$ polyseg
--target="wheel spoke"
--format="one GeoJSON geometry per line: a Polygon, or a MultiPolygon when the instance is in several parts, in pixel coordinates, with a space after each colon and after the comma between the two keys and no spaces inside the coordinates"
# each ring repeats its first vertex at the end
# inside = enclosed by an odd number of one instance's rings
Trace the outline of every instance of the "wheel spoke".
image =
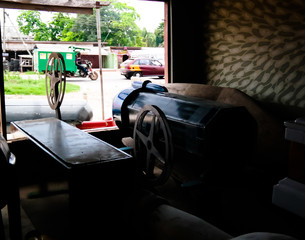
{"type": "Polygon", "coordinates": [[[50,80],[52,75],[48,72],[46,73],[48,78],[49,78],[50,80]]]}
{"type": "Polygon", "coordinates": [[[151,152],[148,149],[146,156],[146,174],[149,176],[153,176],[153,172],[155,164],[155,160],[152,156],[151,152]]]}
{"type": "Polygon", "coordinates": [[[150,125],[150,129],[148,138],[149,138],[152,142],[154,137],[155,131],[155,127],[156,115],[153,115],[153,118],[150,125]]]}
{"type": "Polygon", "coordinates": [[[51,79],[50,84],[50,91],[53,91],[53,93],[55,89],[55,85],[53,81],[52,80],[51,78],[50,81],[51,79]]]}
{"type": "Polygon", "coordinates": [[[145,136],[140,130],[136,129],[135,128],[136,134],[136,136],[138,136],[142,143],[146,146],[147,145],[148,137],[145,136]]]}
{"type": "Polygon", "coordinates": [[[165,159],[164,158],[160,153],[155,147],[156,146],[152,146],[151,153],[152,154],[162,163],[165,164],[165,159]]]}

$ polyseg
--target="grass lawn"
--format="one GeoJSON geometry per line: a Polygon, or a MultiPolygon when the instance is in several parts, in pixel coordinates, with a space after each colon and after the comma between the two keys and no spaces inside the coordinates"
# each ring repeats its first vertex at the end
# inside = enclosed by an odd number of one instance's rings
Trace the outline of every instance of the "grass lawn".
{"type": "MultiPolygon", "coordinates": [[[[46,95],[45,79],[45,75],[43,74],[31,73],[33,74],[21,74],[18,72],[5,72],[4,75],[4,82],[5,94],[12,95],[46,95]]],[[[71,92],[75,92],[80,91],[80,86],[73,84],[70,83],[66,83],[66,93],[71,92]]]]}

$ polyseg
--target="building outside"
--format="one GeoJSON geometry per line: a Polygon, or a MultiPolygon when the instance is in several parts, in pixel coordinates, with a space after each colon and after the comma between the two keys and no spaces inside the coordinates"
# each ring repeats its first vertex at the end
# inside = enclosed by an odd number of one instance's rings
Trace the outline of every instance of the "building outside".
{"type": "MultiPolygon", "coordinates": [[[[64,52],[71,51],[70,46],[74,46],[77,47],[85,49],[80,51],[82,60],[88,60],[92,62],[92,68],[99,68],[99,60],[98,56],[99,52],[97,45],[97,42],[78,42],[40,41],[36,41],[25,39],[23,41],[15,39],[10,40],[6,40],[5,54],[3,54],[4,59],[7,64],[12,67],[9,69],[12,71],[20,71],[20,64],[22,66],[21,55],[24,60],[27,54],[29,60],[33,54],[34,48],[40,51],[57,52],[64,52]],[[18,61],[19,65],[17,63],[18,61]]],[[[106,46],[101,49],[102,53],[102,64],[103,68],[118,69],[121,63],[129,58],[133,58],[144,57],[154,58],[164,62],[164,48],[124,47],[106,46]]],[[[38,64],[35,62],[35,58],[33,58],[34,63],[28,64],[34,66],[38,64]]]]}

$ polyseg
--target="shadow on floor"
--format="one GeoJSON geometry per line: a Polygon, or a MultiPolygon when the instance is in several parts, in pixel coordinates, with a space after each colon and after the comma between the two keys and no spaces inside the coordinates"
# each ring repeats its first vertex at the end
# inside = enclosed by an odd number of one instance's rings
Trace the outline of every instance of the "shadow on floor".
{"type": "MultiPolygon", "coordinates": [[[[40,233],[46,237],[42,238],[45,240],[54,239],[58,240],[69,239],[69,233],[67,229],[69,228],[68,219],[69,204],[68,203],[68,194],[64,194],[64,193],[46,196],[44,197],[29,198],[29,196],[33,197],[38,192],[39,188],[37,185],[33,186],[21,187],[20,190],[21,214],[22,230],[23,239],[27,240],[27,236],[40,233]]],[[[2,209],[2,215],[4,224],[6,240],[10,240],[8,228],[8,218],[7,209],[6,207],[2,209]]],[[[60,188],[66,185],[66,183],[55,183],[48,186],[51,190],[60,188]]]]}

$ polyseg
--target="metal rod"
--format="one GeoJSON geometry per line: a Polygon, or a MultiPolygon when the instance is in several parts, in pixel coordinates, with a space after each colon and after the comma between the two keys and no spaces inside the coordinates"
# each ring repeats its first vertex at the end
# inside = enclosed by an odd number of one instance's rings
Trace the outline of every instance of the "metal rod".
{"type": "Polygon", "coordinates": [[[56,108],[55,112],[56,110],[56,118],[60,120],[62,120],[60,108],[59,106],[58,108],[56,108]]]}
{"type": "MultiPolygon", "coordinates": [[[[59,94],[58,89],[59,85],[57,82],[55,85],[55,102],[57,102],[59,97],[60,97],[59,94]]],[[[60,105],[60,103],[55,110],[56,112],[56,118],[60,120],[62,120],[61,116],[60,105]]]]}
{"type": "Polygon", "coordinates": [[[104,97],[103,82],[102,65],[102,59],[101,42],[101,34],[100,27],[101,29],[100,22],[100,9],[99,2],[97,2],[96,9],[96,18],[97,36],[98,43],[99,55],[99,66],[100,76],[101,94],[101,103],[102,117],[102,121],[105,117],[104,116],[104,97]]]}

